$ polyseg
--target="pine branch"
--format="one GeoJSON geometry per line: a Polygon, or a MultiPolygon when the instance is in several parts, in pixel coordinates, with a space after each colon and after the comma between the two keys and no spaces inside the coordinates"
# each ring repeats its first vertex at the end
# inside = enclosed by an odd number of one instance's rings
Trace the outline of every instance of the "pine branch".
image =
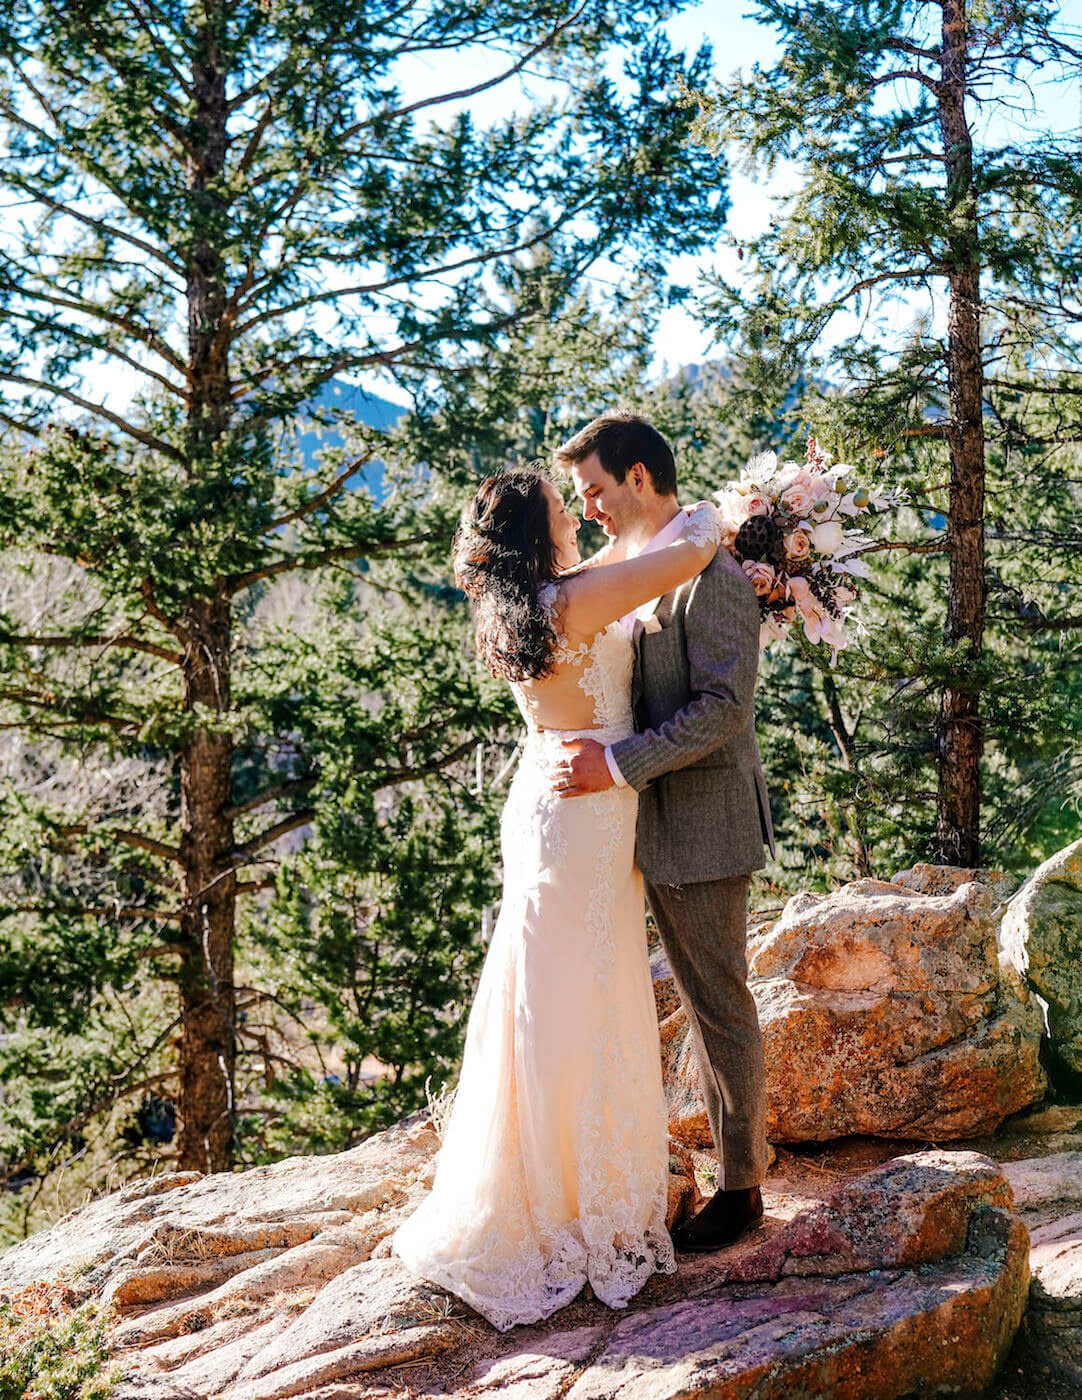
{"type": "Polygon", "coordinates": [[[17,635],[0,632],[0,645],[21,646],[38,646],[46,648],[119,647],[124,649],[147,654],[178,664],[183,660],[182,654],[156,644],[125,635],[102,634],[40,635],[17,635]]]}
{"type": "Polygon", "coordinates": [[[65,400],[111,423],[126,435],[146,446],[184,465],[186,460],[183,454],[175,447],[152,434],[136,427],[101,404],[90,401],[60,386],[26,376],[0,371],[0,380],[25,387],[41,389],[65,400]]]}
{"type": "MultiPolygon", "coordinates": [[[[43,303],[98,319],[121,330],[126,334],[151,350],[180,374],[187,375],[187,366],[184,360],[173,352],[167,343],[153,330],[144,327],[88,298],[63,297],[50,294],[39,288],[28,289],[10,277],[1,277],[0,287],[17,292],[30,301],[43,303]]],[[[5,257],[2,261],[11,264],[12,260],[5,257]]]]}
{"type": "MultiPolygon", "coordinates": [[[[45,192],[35,187],[24,177],[12,172],[5,175],[5,179],[13,186],[34,201],[92,229],[104,238],[121,240],[142,251],[174,273],[182,281],[185,275],[184,268],[153,245],[127,232],[54,199],[45,192]]],[[[27,126],[6,104],[0,103],[0,114],[19,125],[27,126]]]]}
{"type": "MultiPolygon", "coordinates": [[[[63,333],[76,343],[86,346],[91,353],[103,354],[124,364],[138,373],[152,379],[177,398],[183,400],[187,394],[183,387],[172,382],[166,375],[135,358],[119,346],[89,332],[80,330],[69,324],[63,326],[63,333]]],[[[55,328],[49,318],[34,309],[12,310],[8,313],[12,320],[26,322],[31,329],[48,333],[55,328]]],[[[20,287],[20,294],[29,299],[38,300],[37,294],[24,291],[20,287]]]]}
{"type": "Polygon", "coordinates": [[[140,586],[140,591],[147,613],[152,617],[167,631],[174,635],[187,646],[191,640],[189,632],[181,624],[164,613],[154,599],[152,581],[148,578],[144,578],[140,586]]]}
{"type": "Polygon", "coordinates": [[[333,547],[306,554],[292,556],[248,572],[227,577],[223,584],[231,595],[262,580],[300,569],[315,569],[332,563],[361,558],[385,557],[430,542],[437,537],[431,533],[388,542],[373,542],[364,544],[333,547]]]}
{"type": "MultiPolygon", "coordinates": [[[[63,718],[65,727],[82,724],[96,724],[120,730],[129,728],[136,722],[132,719],[110,714],[88,708],[79,711],[73,698],[63,699],[54,693],[11,687],[0,689],[0,700],[27,706],[31,708],[60,714],[63,718]]],[[[4,729],[25,729],[25,720],[3,724],[4,729]]]]}
{"type": "MultiPolygon", "coordinates": [[[[342,300],[347,297],[376,294],[398,286],[416,283],[419,279],[416,271],[398,275],[375,282],[354,285],[313,294],[263,311],[237,326],[233,332],[234,338],[240,338],[257,326],[325,302],[342,300]]],[[[420,276],[429,280],[470,267],[477,267],[533,249],[550,239],[559,225],[583,212],[585,203],[574,208],[563,211],[559,220],[549,222],[535,235],[511,244],[425,269],[420,276]]],[[[237,307],[239,315],[251,305],[254,298],[251,294],[237,307]]],[[[357,359],[344,359],[343,364],[368,363],[368,356],[357,359]]],[[[257,290],[266,279],[255,285],[257,290]]]]}
{"type": "Polygon", "coordinates": [[[103,834],[122,843],[148,852],[163,859],[179,863],[180,853],[178,848],[145,836],[140,833],[122,829],[93,827],[85,823],[67,824],[60,829],[63,835],[83,835],[101,830],[103,834]]]}
{"type": "Polygon", "coordinates": [[[374,454],[374,449],[370,449],[361,456],[355,459],[324,489],[300,506],[271,522],[267,529],[267,534],[310,514],[337,494],[349,479],[370,462],[374,454]]]}
{"type": "MultiPolygon", "coordinates": [[[[166,47],[157,42],[151,21],[133,0],[125,0],[127,7],[141,27],[142,31],[154,49],[155,54],[168,70],[176,83],[189,99],[194,99],[194,89],[174,62],[172,56],[166,47]]],[[[167,25],[172,23],[168,16],[159,13],[160,22],[167,25]]]]}
{"type": "Polygon", "coordinates": [[[512,65],[492,78],[469,87],[418,100],[401,108],[381,111],[345,129],[341,134],[342,142],[348,141],[359,131],[370,126],[392,121],[421,110],[451,102],[460,101],[502,84],[523,70],[531,60],[546,49],[585,12],[587,6],[585,0],[568,18],[555,26],[544,38],[531,48],[512,65]]]}

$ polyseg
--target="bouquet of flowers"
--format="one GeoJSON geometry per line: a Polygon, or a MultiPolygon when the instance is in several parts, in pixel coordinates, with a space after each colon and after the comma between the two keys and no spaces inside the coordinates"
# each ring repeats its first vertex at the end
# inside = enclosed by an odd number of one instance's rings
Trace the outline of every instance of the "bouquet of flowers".
{"type": "Polygon", "coordinates": [[[899,503],[892,497],[846,480],[853,466],[837,462],[810,436],[803,465],[781,464],[773,451],[750,459],[739,481],[716,493],[723,529],[723,542],[741,563],[759,598],[761,618],[760,647],[785,638],[799,617],[809,641],[832,647],[831,665],[848,640],[845,624],[847,612],[857,597],[857,580],[871,575],[858,554],[876,541],[851,523],[870,512],[881,512],[899,503]]]}

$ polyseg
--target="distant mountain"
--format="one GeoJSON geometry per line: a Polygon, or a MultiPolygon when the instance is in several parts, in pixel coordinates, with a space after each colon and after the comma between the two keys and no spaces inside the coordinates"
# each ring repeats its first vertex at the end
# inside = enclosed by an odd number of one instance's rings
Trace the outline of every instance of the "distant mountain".
{"type": "MultiPolygon", "coordinates": [[[[403,405],[391,401],[358,386],[337,380],[330,380],[313,401],[313,408],[349,413],[360,423],[380,430],[392,427],[407,410],[403,405]]],[[[341,435],[335,428],[300,427],[296,435],[296,446],[306,466],[314,466],[321,450],[341,446],[341,435]]],[[[352,485],[365,485],[377,502],[386,496],[383,463],[376,458],[354,479],[352,485]]],[[[301,425],[305,421],[302,412],[301,425]]]]}

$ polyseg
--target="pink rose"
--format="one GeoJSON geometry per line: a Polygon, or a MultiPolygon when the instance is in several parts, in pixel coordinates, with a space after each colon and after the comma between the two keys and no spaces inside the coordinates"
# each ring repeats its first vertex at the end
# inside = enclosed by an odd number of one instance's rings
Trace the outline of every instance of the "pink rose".
{"type": "Polygon", "coordinates": [[[809,537],[805,531],[798,529],[784,536],[784,545],[787,556],[794,560],[803,560],[809,557],[811,545],[809,537]]]}
{"type": "Polygon", "coordinates": [[[789,594],[802,612],[817,605],[807,579],[800,575],[795,575],[788,579],[789,594]]]}
{"type": "Polygon", "coordinates": [[[746,518],[759,515],[766,515],[770,513],[772,503],[769,498],[758,492],[753,492],[745,499],[744,510],[746,518]]]}
{"type": "Polygon", "coordinates": [[[775,573],[773,568],[769,563],[749,560],[744,562],[743,568],[750,580],[757,595],[762,596],[769,594],[775,583],[775,573]]]}
{"type": "Polygon", "coordinates": [[[820,490],[809,481],[799,480],[782,493],[782,501],[797,516],[804,517],[809,513],[821,494],[820,490]]]}

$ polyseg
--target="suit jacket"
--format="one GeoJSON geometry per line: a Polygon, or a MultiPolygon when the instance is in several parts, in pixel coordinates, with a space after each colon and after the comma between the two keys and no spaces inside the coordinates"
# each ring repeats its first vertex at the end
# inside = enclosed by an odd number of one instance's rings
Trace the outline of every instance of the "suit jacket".
{"type": "Polygon", "coordinates": [[[612,745],[612,753],[625,780],[640,793],[636,850],[638,864],[646,878],[658,884],[681,885],[748,873],[765,865],[764,841],[775,854],[769,803],[754,727],[754,694],[759,652],[759,606],[752,584],[728,551],[722,548],[699,576],[660,600],[649,623],[636,622],[633,697],[637,733],[612,745]]]}

